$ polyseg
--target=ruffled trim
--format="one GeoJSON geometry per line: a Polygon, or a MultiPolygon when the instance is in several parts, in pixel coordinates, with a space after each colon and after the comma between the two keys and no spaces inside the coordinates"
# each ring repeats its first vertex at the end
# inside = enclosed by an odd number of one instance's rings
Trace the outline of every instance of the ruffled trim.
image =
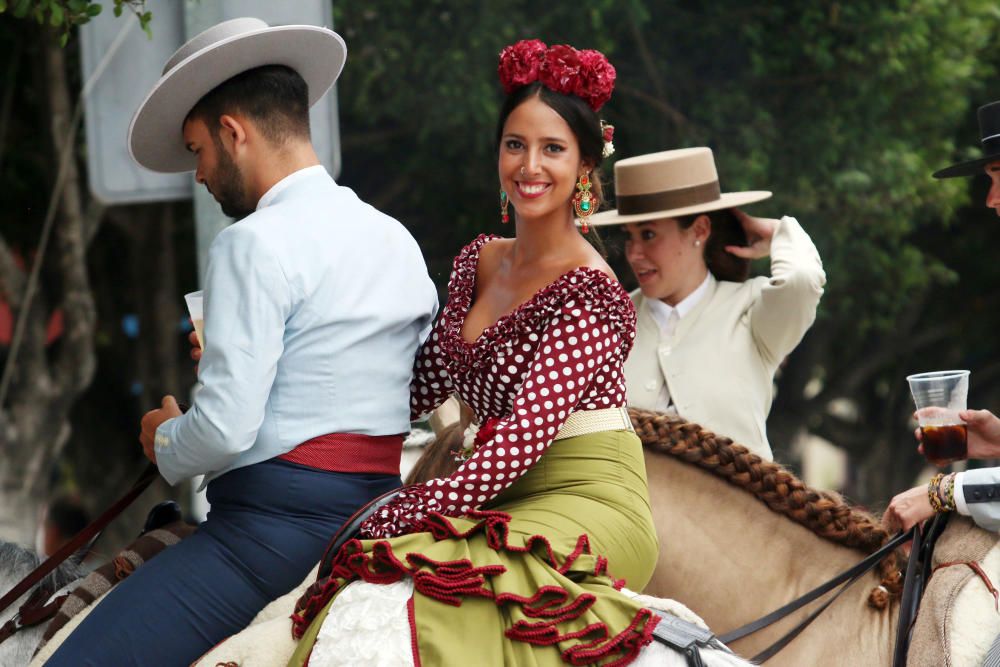
{"type": "MultiPolygon", "coordinates": [[[[574,665],[590,665],[614,657],[605,667],[617,667],[631,663],[652,639],[652,632],[661,618],[649,609],[640,609],[627,628],[611,637],[606,623],[596,622],[574,632],[561,632],[559,625],[579,618],[592,608],[598,597],[585,592],[572,600],[568,591],[558,586],[542,586],[530,597],[507,593],[496,595],[485,586],[486,579],[506,572],[504,565],[496,564],[476,567],[470,560],[437,561],[417,552],[405,554],[405,563],[396,556],[389,541],[381,540],[372,544],[370,554],[365,554],[361,540],[354,539],[345,544],[333,560],[331,574],[310,586],[296,604],[292,632],[294,638],[301,638],[310,624],[340,589],[354,579],[379,584],[395,583],[405,576],[412,576],[417,592],[444,603],[459,607],[466,596],[492,599],[499,606],[509,604],[519,606],[526,617],[537,621],[519,620],[504,633],[509,639],[541,646],[548,646],[573,640],[579,641],[560,652],[564,661],[574,665]]],[[[573,551],[561,562],[546,537],[536,534],[526,539],[523,547],[509,543],[510,514],[498,511],[472,510],[465,517],[480,520],[468,530],[460,531],[442,513],[431,513],[415,528],[430,533],[435,540],[462,540],[482,532],[489,547],[498,552],[525,553],[540,549],[546,563],[560,574],[566,575],[581,555],[592,555],[587,534],[580,535],[573,551]]],[[[607,571],[608,559],[597,557],[593,575],[610,577],[616,590],[624,586],[624,580],[616,580],[607,571]]]]}
{"type": "Polygon", "coordinates": [[[538,291],[528,300],[484,330],[474,342],[470,343],[461,336],[461,330],[472,303],[481,248],[500,236],[483,234],[477,237],[456,256],[448,286],[449,300],[442,314],[444,335],[441,345],[448,359],[461,368],[469,369],[478,368],[490,363],[498,351],[520,335],[540,331],[558,314],[582,307],[598,314],[614,326],[619,336],[623,359],[628,355],[635,337],[636,314],[633,302],[621,284],[600,270],[588,267],[580,267],[569,271],[538,291]]]}

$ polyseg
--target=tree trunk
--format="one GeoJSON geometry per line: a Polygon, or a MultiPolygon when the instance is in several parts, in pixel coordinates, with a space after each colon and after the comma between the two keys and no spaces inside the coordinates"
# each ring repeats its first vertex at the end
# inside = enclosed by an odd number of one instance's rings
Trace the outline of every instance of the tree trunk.
{"type": "Polygon", "coordinates": [[[0,409],[0,445],[3,451],[0,466],[0,504],[6,511],[8,524],[0,525],[3,536],[21,542],[32,542],[38,506],[47,493],[48,471],[70,436],[68,416],[75,399],[91,382],[95,369],[93,342],[96,313],[85,261],[87,239],[92,235],[84,209],[83,186],[76,162],[72,104],[66,72],[65,54],[48,34],[43,48],[51,137],[57,164],[68,156],[64,185],[56,201],[58,212],[53,223],[53,245],[47,253],[35,255],[33,262],[45,262],[51,294],[46,295],[40,284],[28,309],[23,302],[27,273],[18,267],[7,245],[0,238],[0,277],[5,295],[16,319],[28,317],[24,339],[14,358],[6,361],[15,364],[8,397],[0,409]],[[46,330],[50,315],[58,308],[63,314],[62,336],[46,348],[46,330]]]}

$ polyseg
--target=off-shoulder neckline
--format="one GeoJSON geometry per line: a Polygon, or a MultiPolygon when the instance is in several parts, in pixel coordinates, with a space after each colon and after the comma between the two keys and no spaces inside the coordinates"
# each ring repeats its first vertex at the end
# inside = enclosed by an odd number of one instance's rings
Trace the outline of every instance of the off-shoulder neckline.
{"type": "Polygon", "coordinates": [[[462,300],[459,308],[452,313],[455,317],[455,333],[458,340],[469,348],[473,348],[485,340],[492,340],[492,333],[503,328],[504,323],[517,317],[521,312],[533,308],[545,297],[564,283],[581,274],[602,277],[612,284],[621,286],[618,282],[599,269],[586,266],[581,266],[568,270],[552,281],[538,289],[532,296],[498,318],[491,324],[484,328],[473,341],[468,341],[462,333],[467,316],[472,306],[472,298],[476,283],[479,261],[482,248],[495,240],[505,238],[498,235],[482,234],[467,246],[467,251],[462,258],[469,270],[459,287],[462,300]]]}

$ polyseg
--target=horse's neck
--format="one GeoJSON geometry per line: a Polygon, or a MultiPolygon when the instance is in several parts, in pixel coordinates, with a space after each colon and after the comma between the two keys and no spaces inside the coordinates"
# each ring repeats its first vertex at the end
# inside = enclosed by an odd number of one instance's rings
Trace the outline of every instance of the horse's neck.
{"type": "MultiPolygon", "coordinates": [[[[32,552],[12,543],[0,541],[0,594],[5,593],[13,588],[37,566],[38,560],[32,552]]],[[[0,664],[4,667],[28,664],[43,635],[46,623],[24,628],[0,644],[0,664]]],[[[55,572],[47,577],[46,583],[56,586],[63,585],[61,589],[57,590],[54,596],[67,592],[76,585],[76,580],[83,575],[82,568],[69,562],[60,565],[55,572]]],[[[31,590],[0,613],[0,626],[17,613],[21,605],[25,603],[31,595],[31,590]]]]}
{"type": "MultiPolygon", "coordinates": [[[[661,552],[655,574],[646,591],[653,595],[678,599],[704,618],[715,632],[724,633],[775,610],[861,560],[864,554],[817,537],[812,531],[771,510],[747,492],[737,488],[707,472],[672,457],[646,452],[646,461],[653,513],[658,527],[661,552]]],[[[895,626],[895,604],[883,612],[868,608],[866,600],[872,588],[879,584],[877,575],[869,574],[847,591],[800,636],[767,665],[838,664],[887,664],[895,626]],[[854,663],[849,656],[855,653],[865,659],[854,663]],[[828,660],[815,661],[825,650],[828,660]]],[[[754,655],[794,625],[786,620],[732,645],[742,655],[754,655]]],[[[809,612],[800,611],[791,616],[796,622],[809,612]]]]}

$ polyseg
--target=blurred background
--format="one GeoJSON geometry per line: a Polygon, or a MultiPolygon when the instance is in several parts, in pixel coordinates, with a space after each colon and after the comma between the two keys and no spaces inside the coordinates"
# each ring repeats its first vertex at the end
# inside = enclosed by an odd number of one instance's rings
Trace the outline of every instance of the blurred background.
{"type": "MultiPolygon", "coordinates": [[[[618,70],[616,90],[601,116],[615,126],[615,156],[604,165],[604,180],[609,183],[614,158],[701,144],[714,148],[723,190],[770,189],[776,196],[748,210],[754,215],[796,217],[817,242],[829,280],[817,322],[779,373],[768,429],[776,457],[816,485],[837,490],[876,511],[925,472],[915,446],[907,373],[956,367],[971,369],[970,407],[1000,408],[1000,265],[990,249],[1000,240],[1000,220],[983,206],[988,178],[934,181],[932,171],[978,153],[977,106],[1000,98],[1000,9],[990,0],[733,1],[631,0],[543,3],[514,0],[339,0],[331,8],[335,28],[346,40],[350,57],[337,86],[342,170],[337,180],[404,223],[419,241],[442,296],[454,253],[478,233],[510,233],[499,224],[494,134],[501,93],[495,72],[500,48],[524,37],[602,50],[618,70]]],[[[186,397],[195,381],[182,294],[199,288],[194,205],[189,200],[112,206],[93,196],[87,182],[88,135],[83,128],[70,138],[72,115],[82,90],[80,23],[100,11],[157,32],[157,2],[114,0],[0,0],[0,364],[7,366],[16,318],[28,318],[0,407],[0,537],[31,544],[45,504],[68,496],[93,515],[123,493],[146,464],[137,440],[140,417],[167,393],[186,397]],[[51,236],[42,255],[44,223],[66,151],[65,183],[54,200],[51,236]],[[26,311],[22,298],[33,266],[40,266],[38,292],[26,311]]],[[[189,495],[159,482],[110,532],[101,549],[109,551],[134,536],[155,500],[189,495]]],[[[616,237],[607,238],[612,263],[627,288],[635,287],[616,237]]]]}

